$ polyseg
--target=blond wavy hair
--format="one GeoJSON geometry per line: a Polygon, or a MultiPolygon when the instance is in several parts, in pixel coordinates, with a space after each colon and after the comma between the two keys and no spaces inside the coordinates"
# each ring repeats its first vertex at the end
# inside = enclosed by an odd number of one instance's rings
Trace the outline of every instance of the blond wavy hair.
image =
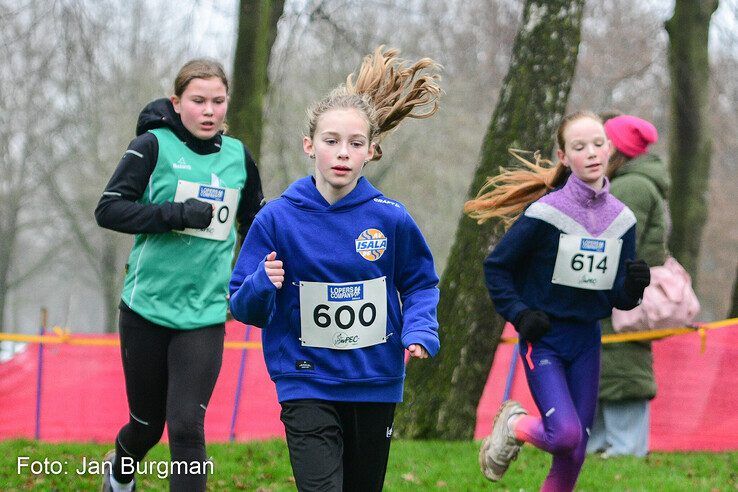
{"type": "Polygon", "coordinates": [[[312,139],[320,116],[333,109],[356,109],[364,115],[369,126],[369,140],[376,143],[373,160],[378,160],[383,156],[379,143],[386,134],[398,126],[401,121],[406,118],[424,119],[432,116],[439,110],[439,101],[442,91],[439,85],[441,66],[429,58],[423,58],[413,63],[399,58],[399,50],[392,48],[384,49],[383,45],[376,48],[373,53],[365,57],[354,82],[354,73],[349,75],[345,83],[332,90],[327,96],[310,106],[307,111],[307,127],[305,135],[312,139]]]}
{"type": "MultiPolygon", "coordinates": [[[[560,162],[555,163],[540,156],[540,151],[532,152],[515,149],[509,149],[510,154],[522,164],[522,168],[508,169],[500,166],[500,174],[488,178],[474,199],[467,201],[464,205],[464,213],[481,224],[491,219],[500,219],[507,230],[529,204],[537,200],[553,189],[563,184],[568,176],[568,169],[560,162]],[[523,157],[523,153],[533,154],[533,162],[523,157]]],[[[585,118],[590,118],[601,123],[601,119],[594,113],[587,111],[578,111],[564,116],[557,130],[557,143],[560,149],[565,150],[564,132],[572,122],[585,118]]]]}

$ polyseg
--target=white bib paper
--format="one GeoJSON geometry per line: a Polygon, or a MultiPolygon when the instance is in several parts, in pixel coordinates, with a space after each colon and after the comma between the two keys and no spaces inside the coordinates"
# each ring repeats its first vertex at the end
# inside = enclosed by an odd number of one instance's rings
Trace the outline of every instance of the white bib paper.
{"type": "Polygon", "coordinates": [[[585,237],[561,233],[556,261],[553,272],[552,283],[591,290],[608,290],[612,288],[617,272],[622,245],[622,239],[585,237]]]}
{"type": "Polygon", "coordinates": [[[371,280],[342,283],[300,282],[300,303],[301,341],[303,346],[348,350],[366,347],[386,342],[387,304],[386,276],[371,280]]]}
{"type": "Polygon", "coordinates": [[[179,180],[174,198],[174,202],[183,202],[190,198],[194,198],[212,204],[214,208],[213,218],[209,226],[203,229],[197,229],[187,228],[181,231],[175,231],[184,234],[213,240],[224,241],[228,238],[233,225],[237,209],[239,194],[239,190],[217,186],[202,184],[179,180]]]}

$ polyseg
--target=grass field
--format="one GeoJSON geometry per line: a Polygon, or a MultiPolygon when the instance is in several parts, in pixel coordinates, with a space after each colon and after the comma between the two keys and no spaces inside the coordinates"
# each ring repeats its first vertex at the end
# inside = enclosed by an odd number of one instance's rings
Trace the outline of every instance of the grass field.
{"type": "MultiPolygon", "coordinates": [[[[393,443],[384,490],[438,490],[469,491],[486,490],[537,491],[550,465],[550,456],[527,445],[513,464],[502,482],[494,485],[483,478],[477,467],[478,442],[434,442],[397,440],[393,443]]],[[[578,483],[578,491],[738,491],[738,452],[725,453],[655,453],[645,459],[588,457],[578,483]]],[[[90,473],[79,475],[75,471],[83,466],[83,459],[99,461],[110,446],[85,443],[50,444],[24,440],[0,441],[0,491],[27,490],[59,491],[98,490],[101,477],[90,473]],[[59,474],[33,475],[30,467],[43,468],[45,459],[47,469],[54,470],[59,474]],[[19,461],[23,467],[18,474],[19,461]]],[[[228,490],[284,491],[295,490],[285,443],[279,440],[231,444],[210,444],[207,451],[214,461],[214,474],[208,479],[209,491],[228,490]]],[[[154,472],[138,478],[138,491],[168,490],[167,480],[158,478],[154,472]]],[[[168,458],[168,448],[158,444],[146,459],[161,463],[168,458]]]]}

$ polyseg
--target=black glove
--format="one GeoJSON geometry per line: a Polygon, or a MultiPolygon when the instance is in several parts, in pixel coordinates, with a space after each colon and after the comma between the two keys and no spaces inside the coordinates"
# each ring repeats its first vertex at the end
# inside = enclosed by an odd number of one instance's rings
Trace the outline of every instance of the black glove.
{"type": "Polygon", "coordinates": [[[213,208],[211,204],[199,200],[195,198],[188,198],[182,205],[182,223],[184,228],[202,229],[210,225],[213,214],[213,208]]]}
{"type": "Polygon", "coordinates": [[[525,309],[519,313],[513,324],[522,339],[531,343],[534,343],[541,339],[550,329],[550,322],[548,317],[545,312],[529,309],[525,309]]]}
{"type": "Polygon", "coordinates": [[[650,283],[650,270],[648,264],[643,260],[625,260],[626,273],[624,283],[625,292],[633,299],[641,299],[645,289],[650,283]]]}

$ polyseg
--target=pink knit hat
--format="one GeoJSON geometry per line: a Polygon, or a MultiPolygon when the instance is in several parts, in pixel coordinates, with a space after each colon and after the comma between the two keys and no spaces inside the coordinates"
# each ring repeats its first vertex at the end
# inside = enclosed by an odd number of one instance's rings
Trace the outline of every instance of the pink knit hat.
{"type": "Polygon", "coordinates": [[[658,133],[654,125],[647,121],[637,117],[629,115],[622,115],[607,120],[604,125],[607,136],[612,142],[616,149],[628,157],[632,158],[640,155],[646,152],[648,145],[655,143],[658,139],[658,133]]]}

